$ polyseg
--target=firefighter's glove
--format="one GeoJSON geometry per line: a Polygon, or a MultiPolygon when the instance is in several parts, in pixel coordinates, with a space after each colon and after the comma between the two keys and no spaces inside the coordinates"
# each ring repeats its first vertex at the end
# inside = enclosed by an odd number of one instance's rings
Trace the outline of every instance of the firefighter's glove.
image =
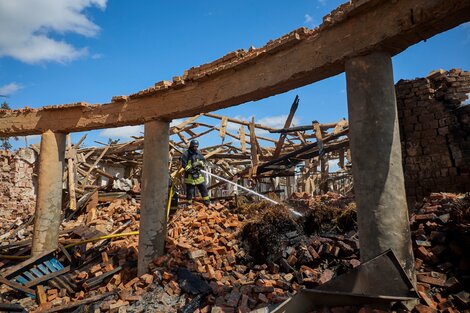
{"type": "Polygon", "coordinates": [[[204,166],[204,162],[201,160],[199,160],[195,162],[193,166],[196,170],[199,170],[203,168],[204,166]]]}

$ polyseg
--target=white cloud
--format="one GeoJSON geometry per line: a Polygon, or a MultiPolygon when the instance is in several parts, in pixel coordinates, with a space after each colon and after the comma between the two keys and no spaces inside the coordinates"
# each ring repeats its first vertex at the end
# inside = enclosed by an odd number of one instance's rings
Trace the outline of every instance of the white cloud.
{"type": "Polygon", "coordinates": [[[313,17],[308,14],[305,14],[305,17],[304,24],[312,25],[313,23],[313,17]]]}
{"type": "Polygon", "coordinates": [[[94,54],[90,57],[93,59],[99,59],[103,58],[103,55],[98,53],[94,54]]]}
{"type": "Polygon", "coordinates": [[[326,5],[326,2],[329,0],[318,0],[318,2],[322,5],[326,5]]]}
{"type": "Polygon", "coordinates": [[[77,48],[63,40],[57,39],[57,36],[66,33],[74,33],[88,37],[95,36],[101,28],[95,24],[83,13],[84,9],[94,6],[105,10],[107,0],[76,0],[72,1],[66,0],[0,0],[0,57],[9,56],[23,62],[32,64],[44,61],[67,62],[88,54],[87,48],[77,48]]]}
{"type": "Polygon", "coordinates": [[[13,82],[0,87],[0,95],[9,95],[14,93],[20,89],[23,88],[22,86],[13,82]]]}
{"type": "MultiPolygon", "coordinates": [[[[239,130],[241,125],[229,122],[227,124],[227,130],[230,132],[234,133],[238,133],[238,129],[239,130]]],[[[233,118],[238,120],[247,122],[251,122],[252,116],[248,117],[244,117],[240,115],[236,115],[238,116],[234,116],[233,118]]],[[[220,122],[218,126],[220,127],[220,122]]]]}
{"type": "MultiPolygon", "coordinates": [[[[276,116],[270,116],[259,119],[259,120],[255,122],[272,128],[283,128],[286,120],[288,116],[286,115],[280,115],[276,116]]],[[[298,117],[294,116],[294,117],[291,124],[295,124],[298,126],[300,121],[298,117]]]]}
{"type": "Polygon", "coordinates": [[[139,125],[135,126],[126,126],[122,127],[105,129],[106,130],[101,131],[99,135],[103,137],[111,138],[130,139],[131,136],[143,136],[142,131],[143,133],[144,129],[143,125],[139,125]]]}
{"type": "MultiPolygon", "coordinates": [[[[233,132],[237,133],[240,128],[241,125],[229,122],[227,124],[227,129],[229,132],[233,132]]],[[[219,125],[220,127],[220,124],[219,125]]]]}

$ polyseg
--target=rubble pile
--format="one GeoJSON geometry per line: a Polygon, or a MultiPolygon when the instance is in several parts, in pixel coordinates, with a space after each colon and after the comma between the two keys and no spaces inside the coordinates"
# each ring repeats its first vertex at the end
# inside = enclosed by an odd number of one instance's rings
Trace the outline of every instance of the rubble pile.
{"type": "Polygon", "coordinates": [[[416,271],[417,275],[417,291],[421,298],[421,303],[416,308],[418,312],[434,312],[438,310],[444,312],[453,312],[469,310],[470,261],[470,194],[460,195],[441,193],[433,193],[426,199],[424,204],[411,215],[410,219],[414,249],[416,271]]]}
{"type": "MultiPolygon", "coordinates": [[[[137,233],[139,226],[139,205],[135,200],[117,199],[110,202],[98,203],[98,192],[89,199],[83,211],[72,219],[65,219],[61,226],[60,244],[67,249],[70,259],[70,263],[60,250],[54,256],[65,265],[69,263],[71,269],[60,275],[58,280],[52,279],[33,288],[37,292],[33,296],[7,288],[6,285],[0,285],[0,302],[18,303],[31,312],[44,312],[64,310],[70,307],[78,307],[80,303],[96,302],[94,308],[101,311],[116,311],[120,309],[124,312],[129,303],[139,300],[153,282],[154,277],[150,274],[137,277],[138,238],[137,233]],[[117,238],[96,240],[94,238],[116,233],[117,238]]],[[[1,247],[3,253],[11,255],[23,250],[24,245],[14,243],[1,247]]],[[[0,275],[9,270],[7,262],[0,263],[5,270],[0,272],[0,275]]],[[[165,311],[166,307],[161,305],[161,310],[165,311]]]]}
{"type": "Polygon", "coordinates": [[[303,219],[295,220],[288,208],[257,203],[252,205],[257,209],[254,217],[249,214],[249,206],[245,205],[241,210],[247,214],[238,214],[233,206],[224,201],[207,208],[201,205],[195,205],[191,210],[180,210],[171,219],[169,224],[167,246],[168,254],[155,260],[152,272],[170,293],[178,293],[178,277],[175,273],[178,268],[187,268],[206,281],[210,287],[210,293],[202,303],[202,312],[250,312],[251,310],[282,302],[305,286],[310,288],[323,284],[339,274],[359,265],[357,238],[350,238],[340,234],[305,235],[303,219]]]}
{"type": "MultiPolygon", "coordinates": [[[[196,202],[192,207],[180,208],[169,218],[166,254],[154,260],[149,266],[149,273],[137,278],[139,203],[133,199],[119,199],[100,201],[97,195],[92,195],[82,210],[66,217],[61,227],[60,242],[70,256],[69,262],[60,248],[55,253],[56,258],[71,269],[54,278],[33,287],[35,298],[18,289],[0,285],[0,303],[20,304],[31,312],[51,312],[76,308],[82,305],[89,305],[89,312],[213,312],[249,312],[258,308],[275,306],[292,296],[302,288],[315,288],[360,265],[354,199],[331,193],[314,197],[301,193],[295,193],[287,206],[274,206],[267,203],[253,202],[237,207],[237,201],[219,201],[207,207],[196,202]],[[116,238],[100,237],[115,234],[116,238]],[[292,214],[292,209],[303,215],[292,214]]],[[[418,293],[421,301],[414,309],[418,312],[464,312],[468,307],[469,248],[469,230],[470,200],[469,195],[433,194],[409,216],[416,260],[418,293]]],[[[8,244],[1,247],[1,254],[28,255],[28,239],[20,241],[13,236],[8,244]]],[[[0,275],[10,270],[14,261],[1,259],[0,275]]]]}
{"type": "Polygon", "coordinates": [[[325,194],[312,196],[304,192],[294,192],[289,202],[297,211],[304,213],[303,226],[306,233],[309,234],[320,232],[333,232],[343,233],[355,230],[357,218],[356,213],[356,205],[352,196],[345,196],[335,193],[329,192],[325,194]]]}

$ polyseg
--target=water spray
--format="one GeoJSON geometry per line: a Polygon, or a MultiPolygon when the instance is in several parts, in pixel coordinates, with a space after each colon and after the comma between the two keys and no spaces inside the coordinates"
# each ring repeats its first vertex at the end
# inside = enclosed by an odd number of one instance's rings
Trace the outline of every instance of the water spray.
{"type": "MultiPolygon", "coordinates": [[[[217,179],[233,185],[246,191],[249,193],[254,194],[265,200],[277,205],[278,205],[282,204],[278,202],[265,196],[250,189],[240,185],[232,181],[226,179],[217,175],[201,169],[200,171],[217,179]]],[[[295,216],[299,217],[303,216],[302,214],[295,210],[291,208],[288,208],[295,216]]]]}

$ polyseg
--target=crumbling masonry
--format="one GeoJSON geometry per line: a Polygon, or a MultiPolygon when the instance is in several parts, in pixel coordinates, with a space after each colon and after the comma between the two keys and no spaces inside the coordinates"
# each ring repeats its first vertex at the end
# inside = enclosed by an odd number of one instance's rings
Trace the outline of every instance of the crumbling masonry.
{"type": "Polygon", "coordinates": [[[409,202],[411,203],[434,191],[461,192],[470,191],[470,110],[468,95],[470,91],[470,72],[453,69],[447,72],[443,71],[435,71],[427,77],[413,80],[401,80],[396,84],[397,104],[399,115],[406,191],[409,202]]]}
{"type": "Polygon", "coordinates": [[[10,214],[16,211],[33,213],[34,211],[36,196],[36,185],[35,172],[37,169],[37,154],[31,149],[21,149],[15,152],[5,151],[0,151],[0,216],[7,211],[10,214]]]}

